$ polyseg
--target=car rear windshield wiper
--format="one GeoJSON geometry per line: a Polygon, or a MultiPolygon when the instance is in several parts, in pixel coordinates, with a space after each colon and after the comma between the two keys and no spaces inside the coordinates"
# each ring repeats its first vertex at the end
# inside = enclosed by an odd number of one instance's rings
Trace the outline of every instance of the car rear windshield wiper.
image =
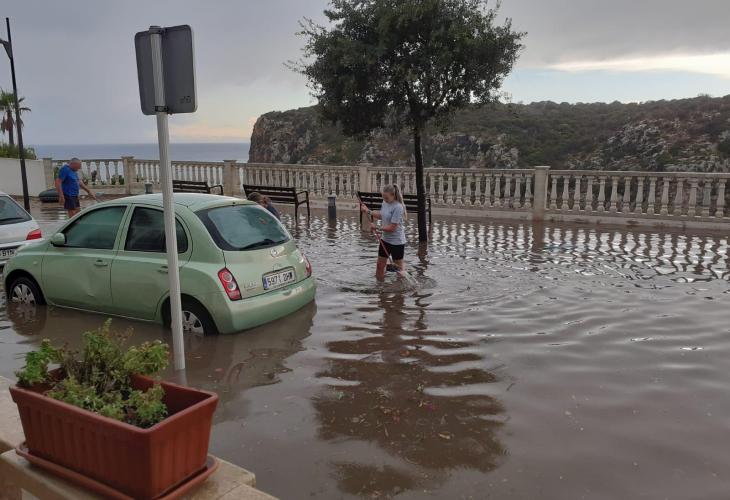
{"type": "Polygon", "coordinates": [[[275,241],[271,239],[267,238],[265,239],[239,248],[239,250],[247,250],[267,246],[272,246],[282,244],[288,240],[275,241]]]}

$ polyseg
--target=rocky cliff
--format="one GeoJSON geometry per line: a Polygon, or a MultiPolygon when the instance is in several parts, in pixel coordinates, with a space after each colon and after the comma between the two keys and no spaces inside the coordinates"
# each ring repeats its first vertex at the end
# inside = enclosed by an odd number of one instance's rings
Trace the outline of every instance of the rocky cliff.
{"type": "MultiPolygon", "coordinates": [[[[431,129],[423,147],[428,167],[510,168],[545,165],[555,168],[575,169],[730,172],[730,95],[721,98],[701,97],[689,99],[624,104],[619,102],[582,104],[543,102],[528,104],[501,104],[484,108],[471,107],[457,114],[446,130],[431,129]]],[[[315,164],[337,164],[412,165],[412,143],[407,133],[394,134],[384,130],[376,131],[364,140],[344,137],[336,127],[320,122],[315,106],[283,112],[266,113],[257,120],[252,133],[249,162],[260,162],[315,164]]]]}

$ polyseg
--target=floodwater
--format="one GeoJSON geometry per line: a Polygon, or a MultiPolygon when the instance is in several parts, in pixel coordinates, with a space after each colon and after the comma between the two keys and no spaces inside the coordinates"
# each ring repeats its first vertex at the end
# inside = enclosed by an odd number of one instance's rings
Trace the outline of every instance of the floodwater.
{"type": "MultiPolygon", "coordinates": [[[[396,280],[377,285],[373,277],[376,243],[360,230],[356,217],[347,214],[332,224],[319,214],[295,227],[289,215],[284,220],[312,262],[318,281],[317,302],[278,322],[235,335],[187,339],[188,384],[217,391],[221,397],[212,433],[211,452],[255,472],[259,488],[283,498],[432,498],[559,499],[727,499],[730,495],[730,311],[730,263],[728,236],[462,220],[435,220],[429,246],[408,248],[407,258],[418,284],[414,288],[396,280]]],[[[7,308],[0,298],[0,375],[9,376],[22,364],[21,355],[47,337],[76,344],[82,331],[101,325],[104,317],[56,309],[43,309],[34,314],[7,308]]],[[[115,319],[115,328],[133,327],[135,340],[170,336],[160,326],[115,319]]],[[[56,225],[57,209],[35,209],[47,231],[56,225]]]]}

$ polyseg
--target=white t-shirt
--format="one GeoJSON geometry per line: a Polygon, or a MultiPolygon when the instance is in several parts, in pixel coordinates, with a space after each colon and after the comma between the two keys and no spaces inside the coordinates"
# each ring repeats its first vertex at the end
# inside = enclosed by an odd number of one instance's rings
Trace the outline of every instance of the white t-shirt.
{"type": "Polygon", "coordinates": [[[403,205],[397,201],[390,203],[383,201],[380,212],[383,227],[393,224],[397,224],[397,228],[392,232],[383,231],[382,240],[390,244],[397,245],[404,245],[406,241],[405,233],[403,225],[405,211],[403,205]]]}

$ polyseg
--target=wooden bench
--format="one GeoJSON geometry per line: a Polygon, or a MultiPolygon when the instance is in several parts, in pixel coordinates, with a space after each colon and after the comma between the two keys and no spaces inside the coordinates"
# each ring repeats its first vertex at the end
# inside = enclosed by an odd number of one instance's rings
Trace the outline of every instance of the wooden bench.
{"type": "Polygon", "coordinates": [[[242,186],[246,197],[255,191],[267,197],[275,204],[289,204],[294,205],[295,216],[295,220],[298,219],[298,207],[303,204],[306,204],[307,213],[307,217],[310,218],[310,212],[309,195],[308,191],[298,191],[294,188],[288,187],[269,186],[251,185],[245,184],[242,186]],[[299,197],[303,194],[303,198],[299,197]]]}
{"type": "MultiPolygon", "coordinates": [[[[362,192],[358,191],[357,194],[358,198],[371,210],[380,210],[383,199],[382,198],[382,194],[377,192],[362,192]]],[[[417,195],[409,194],[402,194],[405,207],[408,212],[417,216],[418,210],[417,195]]],[[[428,223],[431,224],[431,200],[427,196],[426,201],[426,208],[428,216],[428,223]]],[[[360,211],[360,222],[362,225],[362,219],[363,213],[360,211]]]]}
{"type": "Polygon", "coordinates": [[[203,181],[196,181],[172,180],[173,192],[196,193],[200,193],[211,194],[211,191],[215,190],[219,190],[219,194],[223,195],[223,185],[217,185],[209,186],[207,182],[203,181]]]}

